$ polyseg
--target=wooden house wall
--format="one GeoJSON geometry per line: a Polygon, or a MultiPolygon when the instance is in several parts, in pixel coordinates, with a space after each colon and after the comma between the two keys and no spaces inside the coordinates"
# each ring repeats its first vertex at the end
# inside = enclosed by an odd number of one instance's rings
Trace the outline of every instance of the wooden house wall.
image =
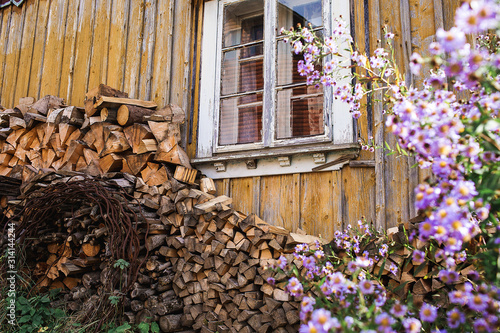
{"type": "Polygon", "coordinates": [[[90,89],[104,83],[128,92],[130,97],[155,101],[161,106],[172,103],[188,108],[191,19],[192,5],[190,0],[27,0],[21,7],[11,6],[0,10],[0,104],[6,107],[14,107],[20,97],[31,96],[37,98],[49,94],[61,96],[71,105],[83,106],[84,95],[90,89]]]}
{"type": "MultiPolygon", "coordinates": [[[[375,167],[356,168],[347,166],[338,171],[217,180],[219,194],[227,194],[233,197],[234,207],[246,213],[252,212],[260,215],[267,222],[294,230],[300,228],[311,234],[332,238],[335,230],[342,230],[349,224],[354,226],[362,216],[379,228],[390,228],[415,216],[413,188],[431,174],[413,167],[415,162],[413,158],[388,156],[381,149],[373,153],[362,151],[359,159],[375,161],[375,167]]],[[[359,49],[369,52],[377,48],[381,42],[385,44],[383,28],[396,34],[394,45],[398,66],[407,73],[405,77],[408,84],[421,85],[422,79],[412,77],[408,69],[408,60],[413,52],[428,54],[427,47],[434,39],[435,31],[440,27],[448,29],[452,26],[455,9],[460,5],[460,0],[351,0],[351,21],[354,38],[359,49]]],[[[379,146],[385,140],[394,144],[394,137],[384,131],[383,105],[366,101],[367,105],[365,114],[358,122],[357,126],[360,137],[366,138],[373,136],[379,146]]]]}
{"type": "MultiPolygon", "coordinates": [[[[64,97],[69,104],[82,106],[86,91],[102,82],[128,92],[131,97],[156,101],[161,106],[171,102],[180,105],[186,110],[189,121],[185,129],[187,150],[191,157],[195,155],[200,60],[202,1],[174,0],[29,0],[19,8],[11,6],[0,11],[0,105],[12,108],[20,97],[31,96],[36,98],[48,94],[64,97]]],[[[411,167],[415,161],[407,158],[386,157],[381,149],[374,154],[362,151],[359,159],[374,160],[375,167],[354,168],[347,166],[338,171],[216,180],[219,193],[232,196],[235,208],[245,213],[255,212],[268,222],[294,230],[301,228],[309,233],[331,238],[334,232],[356,222],[363,216],[380,228],[388,228],[415,216],[413,205],[413,188],[429,174],[411,167]]],[[[351,0],[351,24],[356,43],[361,50],[372,51],[377,47],[379,39],[384,42],[382,27],[386,26],[396,34],[395,49],[400,68],[407,69],[409,56],[414,52],[425,53],[438,27],[449,28],[453,22],[453,14],[461,0],[351,0]]],[[[392,136],[384,133],[382,105],[368,101],[365,115],[359,120],[357,128],[362,138],[373,136],[377,144],[387,141],[394,142],[392,136]]],[[[422,82],[407,74],[407,82],[418,85],[422,82]]]]}

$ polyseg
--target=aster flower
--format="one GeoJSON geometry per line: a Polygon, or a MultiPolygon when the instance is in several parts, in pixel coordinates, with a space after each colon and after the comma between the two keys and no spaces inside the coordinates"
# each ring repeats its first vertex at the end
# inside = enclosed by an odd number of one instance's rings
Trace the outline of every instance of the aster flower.
{"type": "Polygon", "coordinates": [[[461,48],[465,45],[466,41],[465,33],[456,27],[452,27],[449,31],[445,31],[444,29],[440,28],[437,30],[436,35],[437,41],[442,45],[443,49],[447,52],[451,52],[457,50],[461,48]]]}
{"type": "Polygon", "coordinates": [[[429,322],[433,322],[436,320],[437,316],[437,311],[436,307],[433,306],[426,303],[424,303],[421,308],[420,311],[420,317],[421,321],[429,322]]]}
{"type": "Polygon", "coordinates": [[[370,280],[361,280],[358,285],[361,292],[366,295],[371,294],[374,292],[375,288],[373,284],[370,280]]]}
{"type": "Polygon", "coordinates": [[[391,329],[391,326],[396,322],[395,319],[388,314],[384,312],[376,316],[375,321],[375,322],[378,326],[378,331],[385,332],[386,332],[391,329]]]}
{"type": "Polygon", "coordinates": [[[425,259],[425,252],[418,250],[414,250],[412,256],[413,264],[415,265],[419,265],[423,263],[425,259]]]}
{"type": "Polygon", "coordinates": [[[492,332],[492,330],[487,322],[484,318],[478,318],[480,319],[476,319],[473,324],[474,330],[474,332],[480,333],[481,332],[492,332]]]}
{"type": "Polygon", "coordinates": [[[313,311],[311,318],[311,321],[314,325],[316,327],[321,331],[324,332],[328,332],[332,326],[332,320],[330,311],[320,308],[322,309],[317,309],[313,311]]]}
{"type": "Polygon", "coordinates": [[[450,328],[456,328],[460,326],[460,324],[464,323],[465,321],[465,317],[463,313],[457,309],[456,308],[447,312],[447,321],[450,328]]]}
{"type": "Polygon", "coordinates": [[[281,269],[284,270],[287,264],[287,260],[282,254],[276,261],[275,265],[281,269]]]}
{"type": "Polygon", "coordinates": [[[421,331],[421,327],[422,327],[421,323],[418,319],[414,318],[406,318],[408,319],[404,319],[402,323],[406,333],[418,333],[421,331]]]}
{"type": "Polygon", "coordinates": [[[394,304],[390,311],[393,316],[398,317],[402,317],[406,315],[407,310],[407,306],[403,305],[398,302],[394,304]]]}

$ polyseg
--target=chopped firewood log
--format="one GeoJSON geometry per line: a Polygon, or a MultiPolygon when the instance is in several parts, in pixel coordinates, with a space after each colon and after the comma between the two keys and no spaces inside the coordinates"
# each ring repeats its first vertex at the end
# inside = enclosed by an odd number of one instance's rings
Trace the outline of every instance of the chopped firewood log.
{"type": "Polygon", "coordinates": [[[94,108],[101,109],[105,107],[110,108],[118,108],[123,105],[127,105],[150,109],[156,109],[157,105],[155,102],[135,99],[123,98],[102,96],[94,103],[94,108]]]}
{"type": "Polygon", "coordinates": [[[195,169],[189,169],[184,167],[180,165],[179,165],[177,166],[176,167],[175,172],[173,177],[178,180],[186,183],[193,184],[197,174],[197,170],[195,169]]]}
{"type": "Polygon", "coordinates": [[[99,159],[99,166],[103,173],[112,172],[121,170],[123,161],[122,163],[123,158],[113,153],[111,153],[99,159]]]}
{"type": "MultiPolygon", "coordinates": [[[[150,129],[147,125],[141,124],[133,124],[133,125],[126,127],[123,131],[134,154],[138,154],[142,153],[138,151],[142,150],[141,144],[143,147],[145,143],[141,140],[148,139],[153,139],[154,137],[150,129]]],[[[156,141],[155,144],[155,151],[156,149],[156,141]]]]}
{"type": "Polygon", "coordinates": [[[119,125],[125,126],[129,126],[136,123],[140,123],[144,122],[143,117],[154,113],[154,110],[134,105],[128,105],[124,104],[119,107],[117,113],[117,121],[119,125]]]}
{"type": "Polygon", "coordinates": [[[174,124],[166,122],[160,122],[148,121],[148,125],[155,138],[158,142],[162,142],[172,136],[175,137],[177,144],[181,141],[180,129],[179,124],[176,123],[174,124]]]}
{"type": "Polygon", "coordinates": [[[100,114],[100,118],[102,122],[116,123],[117,121],[117,109],[106,108],[102,108],[100,114]]]}
{"type": "Polygon", "coordinates": [[[33,104],[31,105],[31,109],[35,109],[39,113],[43,115],[47,115],[48,111],[51,109],[56,109],[61,108],[64,104],[64,100],[61,98],[54,96],[50,95],[46,95],[41,99],[37,101],[33,104]]]}
{"type": "Polygon", "coordinates": [[[168,174],[164,166],[159,165],[156,163],[148,162],[146,167],[141,172],[142,177],[147,185],[152,186],[158,186],[164,183],[169,180],[168,174]]]}
{"type": "Polygon", "coordinates": [[[128,98],[128,94],[103,84],[100,84],[99,87],[94,88],[87,92],[85,98],[85,112],[87,117],[91,117],[99,109],[93,106],[100,98],[104,96],[113,97],[124,98],[128,98]]]}
{"type": "Polygon", "coordinates": [[[15,117],[10,117],[9,123],[9,127],[13,129],[14,130],[21,129],[25,129],[26,127],[26,123],[24,119],[15,117]]]}
{"type": "Polygon", "coordinates": [[[147,165],[147,163],[152,161],[153,159],[153,154],[151,153],[146,153],[142,154],[131,154],[125,157],[124,166],[127,165],[127,166],[130,171],[130,173],[134,175],[138,175],[147,165]]]}
{"type": "Polygon", "coordinates": [[[185,152],[177,143],[175,137],[169,137],[168,139],[163,141],[159,144],[157,154],[155,158],[156,161],[160,161],[165,162],[181,165],[187,168],[192,169],[192,168],[189,162],[189,158],[185,152]]]}
{"type": "Polygon", "coordinates": [[[24,119],[26,123],[27,128],[30,128],[34,127],[37,122],[46,122],[48,118],[42,115],[31,112],[27,112],[24,116],[24,119]]]}
{"type": "Polygon", "coordinates": [[[200,187],[201,191],[211,194],[215,194],[216,192],[216,188],[214,182],[211,178],[210,178],[205,177],[200,180],[200,187]]]}
{"type": "Polygon", "coordinates": [[[61,116],[61,122],[63,123],[67,123],[71,125],[80,126],[83,124],[84,120],[84,109],[76,107],[77,106],[69,106],[64,109],[64,110],[61,116]]]}
{"type": "Polygon", "coordinates": [[[62,118],[62,115],[65,109],[64,108],[60,108],[58,109],[53,109],[49,110],[48,115],[47,113],[47,118],[46,122],[52,124],[56,124],[56,125],[60,123],[62,118]]]}
{"type": "Polygon", "coordinates": [[[127,150],[131,147],[130,146],[123,132],[115,131],[111,131],[104,145],[104,147],[100,154],[100,156],[104,156],[111,153],[119,153],[127,150]]]}

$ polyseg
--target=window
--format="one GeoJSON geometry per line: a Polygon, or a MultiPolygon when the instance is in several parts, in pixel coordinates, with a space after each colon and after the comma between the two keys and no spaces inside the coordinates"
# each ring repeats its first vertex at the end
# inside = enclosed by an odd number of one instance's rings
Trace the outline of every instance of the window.
{"type": "Polygon", "coordinates": [[[205,2],[203,37],[199,132],[197,158],[208,158],[230,153],[241,152],[248,156],[254,153],[287,147],[291,151],[305,145],[328,144],[332,146],[354,142],[352,118],[344,104],[332,100],[330,90],[307,85],[305,78],[297,74],[297,63],[303,56],[292,54],[290,44],[284,43],[279,33],[280,28],[311,24],[316,34],[329,34],[333,15],[349,18],[349,0],[337,0],[333,6],[332,0],[214,0],[205,2]]]}

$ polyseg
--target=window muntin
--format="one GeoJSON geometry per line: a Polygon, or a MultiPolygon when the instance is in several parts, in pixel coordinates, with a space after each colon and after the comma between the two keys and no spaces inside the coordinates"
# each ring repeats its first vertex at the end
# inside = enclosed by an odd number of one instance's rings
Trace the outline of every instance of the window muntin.
{"type": "Polygon", "coordinates": [[[220,20],[221,31],[220,36],[222,47],[219,58],[221,68],[219,86],[216,90],[218,104],[216,112],[217,119],[214,152],[252,149],[300,143],[322,142],[331,141],[331,131],[329,131],[329,118],[326,114],[329,109],[326,104],[323,88],[308,87],[304,78],[297,74],[297,63],[302,57],[298,55],[292,55],[290,46],[282,42],[282,38],[276,34],[282,26],[294,26],[298,23],[305,25],[311,23],[316,33],[322,33],[325,9],[322,5],[322,0],[248,0],[238,1],[224,0],[220,2],[219,12],[224,14],[220,20]]]}

